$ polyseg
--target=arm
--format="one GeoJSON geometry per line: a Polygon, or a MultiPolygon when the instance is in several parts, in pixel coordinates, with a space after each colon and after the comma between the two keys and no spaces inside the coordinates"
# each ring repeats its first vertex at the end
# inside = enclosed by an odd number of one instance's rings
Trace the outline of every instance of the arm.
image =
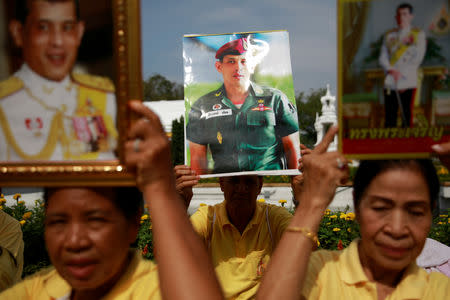
{"type": "MultiPolygon", "coordinates": [[[[304,177],[304,186],[296,197],[301,198],[300,204],[293,218],[289,227],[303,227],[316,234],[318,230],[324,211],[332,200],[338,183],[348,176],[347,168],[338,168],[337,159],[346,162],[345,158],[338,152],[325,152],[332,140],[337,129],[335,128],[329,131],[319,146],[310,154],[303,158],[305,168],[304,177]]],[[[272,257],[265,275],[258,291],[257,299],[301,299],[302,285],[305,278],[311,251],[316,246],[304,233],[287,231],[283,235],[272,257]]]]}
{"type": "Polygon", "coordinates": [[[177,192],[183,201],[185,205],[186,211],[190,204],[193,194],[192,187],[198,183],[199,177],[189,166],[183,165],[178,165],[174,168],[176,180],[176,188],[177,192]]]}
{"type": "Polygon", "coordinates": [[[300,156],[299,149],[299,132],[295,132],[291,134],[282,138],[283,147],[286,158],[288,169],[297,169],[298,167],[298,160],[300,156]]]}
{"type": "Polygon", "coordinates": [[[386,40],[387,34],[383,39],[383,43],[381,48],[380,51],[379,63],[386,73],[392,75],[395,81],[398,81],[399,79],[402,75],[399,70],[398,70],[392,66],[390,62],[390,58],[386,44],[386,40]]]}
{"type": "MultiPolygon", "coordinates": [[[[304,179],[303,177],[303,173],[298,175],[290,177],[292,191],[293,193],[293,200],[295,208],[297,208],[299,204],[299,202],[297,198],[296,199],[296,195],[300,195],[303,184],[304,179]]],[[[303,171],[303,158],[304,156],[312,153],[312,150],[305,146],[304,144],[300,144],[300,155],[301,155],[298,161],[298,168],[302,173],[303,171]]]]}
{"type": "Polygon", "coordinates": [[[207,146],[205,145],[199,144],[189,141],[189,146],[191,158],[191,167],[196,173],[197,174],[205,174],[207,169],[207,146]]]}
{"type": "Polygon", "coordinates": [[[144,194],[144,198],[152,214],[152,221],[155,246],[155,255],[158,262],[158,268],[161,292],[165,299],[224,299],[221,290],[205,247],[193,229],[188,218],[184,205],[180,200],[176,190],[170,156],[170,145],[158,117],[150,110],[138,101],[132,101],[129,108],[142,117],[130,128],[128,136],[130,140],[125,143],[125,159],[128,168],[135,170],[137,184],[144,194]],[[141,139],[139,151],[135,151],[135,139],[141,139]]]}

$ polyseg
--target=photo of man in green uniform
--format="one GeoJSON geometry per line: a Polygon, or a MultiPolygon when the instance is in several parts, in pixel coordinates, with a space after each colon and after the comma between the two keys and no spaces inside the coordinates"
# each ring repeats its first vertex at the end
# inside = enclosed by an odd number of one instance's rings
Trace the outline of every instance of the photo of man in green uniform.
{"type": "Polygon", "coordinates": [[[298,118],[296,109],[284,93],[277,89],[256,84],[251,78],[258,64],[269,51],[269,44],[262,40],[257,40],[247,36],[235,39],[222,45],[215,53],[215,69],[223,76],[223,85],[201,97],[193,104],[189,112],[186,130],[186,136],[190,153],[190,166],[197,174],[220,173],[228,173],[248,171],[259,171],[297,169],[299,150],[298,118]],[[208,169],[208,147],[215,165],[212,170],[208,169]]]}

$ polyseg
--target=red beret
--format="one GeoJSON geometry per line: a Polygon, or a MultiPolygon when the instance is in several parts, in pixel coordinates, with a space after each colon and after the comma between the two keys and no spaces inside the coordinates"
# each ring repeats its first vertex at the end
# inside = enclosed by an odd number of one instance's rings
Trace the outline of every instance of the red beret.
{"type": "Polygon", "coordinates": [[[226,55],[231,55],[229,54],[235,55],[239,55],[247,51],[248,46],[247,43],[247,38],[239,38],[241,39],[234,40],[229,42],[225,44],[217,50],[215,57],[217,59],[221,59],[226,55]]]}

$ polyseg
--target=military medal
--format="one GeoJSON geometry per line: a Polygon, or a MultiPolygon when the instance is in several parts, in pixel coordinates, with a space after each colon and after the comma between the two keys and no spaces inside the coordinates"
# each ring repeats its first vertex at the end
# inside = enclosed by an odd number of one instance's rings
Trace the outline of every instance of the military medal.
{"type": "Polygon", "coordinates": [[[102,152],[108,150],[108,134],[103,118],[101,114],[96,107],[94,107],[90,99],[87,99],[85,105],[77,110],[76,116],[72,117],[72,122],[75,133],[76,139],[84,143],[89,152],[95,152],[99,151],[102,152]]]}
{"type": "Polygon", "coordinates": [[[24,120],[26,128],[32,132],[35,137],[40,137],[42,136],[43,122],[41,118],[39,117],[35,118],[27,118],[24,120]]]}
{"type": "Polygon", "coordinates": [[[222,145],[222,141],[223,139],[221,134],[218,130],[217,135],[217,139],[220,145],[221,143],[222,145]]]}
{"type": "Polygon", "coordinates": [[[258,102],[258,106],[251,109],[253,111],[261,111],[272,110],[271,108],[264,105],[264,101],[263,99],[259,99],[258,102]]]}

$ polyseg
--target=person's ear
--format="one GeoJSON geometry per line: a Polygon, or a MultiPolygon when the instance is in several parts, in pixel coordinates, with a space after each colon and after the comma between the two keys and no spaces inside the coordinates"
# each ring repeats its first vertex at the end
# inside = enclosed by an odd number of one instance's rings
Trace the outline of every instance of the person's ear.
{"type": "Polygon", "coordinates": [[[215,64],[216,70],[220,73],[222,73],[222,62],[218,61],[216,61],[215,64]]]}
{"type": "Polygon", "coordinates": [[[138,223],[139,225],[138,225],[134,222],[132,222],[128,221],[128,241],[130,245],[136,241],[140,226],[140,223],[138,223]]]}
{"type": "Polygon", "coordinates": [[[82,44],[81,43],[82,38],[84,34],[85,29],[85,25],[84,21],[78,21],[76,27],[77,25],[77,33],[78,45],[82,44]]]}
{"type": "Polygon", "coordinates": [[[11,20],[9,24],[9,30],[12,37],[15,45],[19,48],[22,48],[23,46],[23,32],[24,28],[23,24],[19,21],[14,19],[15,20],[11,20]]]}
{"type": "Polygon", "coordinates": [[[219,177],[219,184],[222,192],[224,192],[224,181],[223,177],[219,177]]]}
{"type": "Polygon", "coordinates": [[[141,216],[143,212],[143,208],[141,207],[140,206],[138,213],[131,219],[127,219],[128,227],[128,234],[130,242],[130,244],[136,241],[140,226],[141,216]]]}
{"type": "Polygon", "coordinates": [[[263,184],[263,178],[262,176],[258,176],[258,190],[259,190],[258,194],[261,193],[262,188],[263,184]]]}
{"type": "MultiPolygon", "coordinates": [[[[360,224],[359,215],[360,215],[359,212],[359,204],[358,207],[354,207],[355,217],[356,222],[359,224],[360,224]]],[[[352,193],[353,203],[356,203],[354,199],[355,199],[355,193],[353,190],[352,193]]]]}

